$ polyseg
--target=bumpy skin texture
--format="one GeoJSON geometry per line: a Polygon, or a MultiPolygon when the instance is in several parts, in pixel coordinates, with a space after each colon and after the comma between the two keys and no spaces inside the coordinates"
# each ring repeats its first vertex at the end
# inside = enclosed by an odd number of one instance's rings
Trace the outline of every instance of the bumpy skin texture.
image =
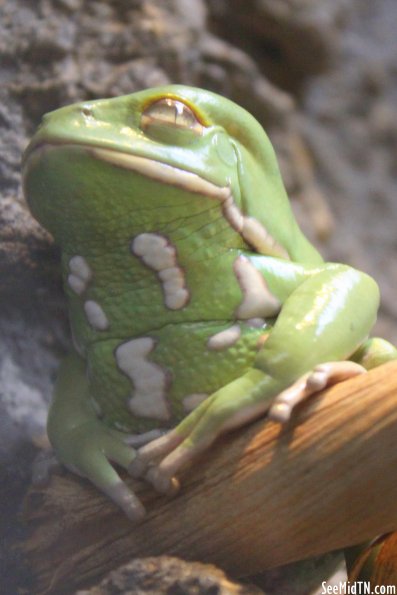
{"type": "Polygon", "coordinates": [[[170,492],[176,487],[174,475],[225,430],[243,424],[269,410],[274,419],[287,420],[295,403],[329,383],[348,377],[397,356],[394,347],[379,339],[364,343],[376,317],[379,299],[376,283],[364,274],[344,265],[326,263],[302,234],[292,214],[270,142],[260,125],[245,111],[228,100],[206,91],[182,86],[154,88],[123,97],[80,103],[47,114],[24,155],[24,189],[32,212],[61,246],[65,287],[69,300],[71,326],[76,350],[62,365],[48,422],[49,437],[61,461],[96,484],[134,520],[144,514],[142,506],[117,475],[109,461],[120,464],[136,476],[145,476],[159,491],[170,492]],[[137,453],[133,446],[141,433],[146,444],[137,453]],[[156,431],[174,429],[156,439],[156,431]]]}

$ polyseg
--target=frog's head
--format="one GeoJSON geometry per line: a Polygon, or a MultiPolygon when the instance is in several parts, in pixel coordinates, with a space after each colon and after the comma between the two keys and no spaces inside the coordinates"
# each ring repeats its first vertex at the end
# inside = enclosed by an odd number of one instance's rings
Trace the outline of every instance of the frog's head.
{"type": "Polygon", "coordinates": [[[223,215],[246,243],[262,254],[275,255],[298,262],[318,262],[321,258],[302,234],[291,211],[270,141],[258,122],[246,111],[229,100],[204,90],[178,85],[173,85],[146,90],[117,98],[89,101],[65,107],[47,114],[24,154],[24,182],[27,199],[35,216],[62,243],[79,220],[96,218],[98,234],[104,231],[101,221],[111,228],[111,222],[146,211],[152,219],[166,207],[174,206],[175,187],[184,191],[184,207],[187,215],[186,199],[204,197],[221,202],[223,215]]]}

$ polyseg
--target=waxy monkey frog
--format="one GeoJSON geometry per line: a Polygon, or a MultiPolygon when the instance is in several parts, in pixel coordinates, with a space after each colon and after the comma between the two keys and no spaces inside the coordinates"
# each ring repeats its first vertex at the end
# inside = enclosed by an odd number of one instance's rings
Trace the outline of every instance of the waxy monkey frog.
{"type": "Polygon", "coordinates": [[[32,213],[61,247],[64,284],[69,304],[71,328],[75,352],[62,362],[48,421],[48,436],[61,462],[96,485],[135,520],[144,516],[143,506],[118,475],[112,462],[152,483],[160,492],[171,493],[177,486],[176,474],[225,431],[242,425],[268,412],[269,418],[285,423],[296,403],[329,384],[347,378],[397,356],[395,348],[381,339],[367,339],[376,318],[379,300],[378,285],[367,275],[342,264],[326,263],[301,232],[291,210],[270,141],[256,119],[229,100],[204,90],[173,84],[111,99],[87,101],[47,113],[24,156],[24,189],[32,213]]]}

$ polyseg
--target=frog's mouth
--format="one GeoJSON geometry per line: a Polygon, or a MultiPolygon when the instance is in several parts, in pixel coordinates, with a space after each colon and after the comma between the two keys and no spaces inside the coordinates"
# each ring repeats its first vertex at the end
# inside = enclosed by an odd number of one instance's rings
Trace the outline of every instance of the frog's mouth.
{"type": "Polygon", "coordinates": [[[122,168],[134,171],[154,180],[167,184],[179,187],[194,193],[200,194],[212,199],[216,199],[223,202],[233,196],[230,186],[219,186],[194,173],[176,167],[154,159],[112,149],[80,143],[46,142],[28,147],[24,155],[22,166],[25,174],[32,164],[47,152],[66,147],[77,150],[82,150],[96,158],[122,168]]]}
{"type": "Polygon", "coordinates": [[[123,168],[135,171],[149,178],[160,181],[167,184],[181,187],[194,193],[198,193],[213,199],[217,199],[222,202],[231,196],[231,190],[229,186],[218,186],[213,183],[206,180],[198,175],[150,158],[140,156],[104,148],[90,148],[89,152],[95,157],[102,160],[123,168]]]}
{"type": "MultiPolygon", "coordinates": [[[[132,170],[149,178],[170,185],[217,200],[221,203],[222,213],[231,227],[242,236],[243,240],[257,252],[264,255],[279,257],[285,259],[289,259],[288,253],[284,247],[277,242],[267,230],[262,223],[253,217],[244,215],[236,203],[230,186],[218,186],[196,174],[153,159],[102,147],[89,146],[75,143],[71,144],[67,143],[67,147],[84,150],[96,158],[124,169],[132,170]]],[[[32,148],[25,157],[24,164],[24,169],[28,169],[31,161],[46,151],[54,149],[54,144],[45,143],[32,148]]]]}

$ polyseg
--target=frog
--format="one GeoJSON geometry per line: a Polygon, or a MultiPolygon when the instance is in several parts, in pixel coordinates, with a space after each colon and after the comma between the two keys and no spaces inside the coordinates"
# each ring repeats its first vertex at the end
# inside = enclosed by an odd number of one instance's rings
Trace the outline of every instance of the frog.
{"type": "Polygon", "coordinates": [[[298,226],[286,191],[272,144],[259,122],[241,106],[211,91],[183,85],[166,85],[106,99],[92,99],[69,105],[46,114],[23,155],[23,187],[29,210],[60,246],[63,281],[68,303],[73,351],[61,363],[48,416],[48,436],[58,458],[68,469],[89,480],[135,522],[144,519],[146,509],[123,478],[122,470],[149,483],[158,493],[172,495],[178,491],[180,473],[207,452],[210,457],[218,436],[261,418],[287,425],[298,405],[331,384],[350,378],[397,357],[397,349],[384,339],[368,337],[376,319],[380,300],[378,286],[370,276],[346,264],[326,262],[298,226]]]}

